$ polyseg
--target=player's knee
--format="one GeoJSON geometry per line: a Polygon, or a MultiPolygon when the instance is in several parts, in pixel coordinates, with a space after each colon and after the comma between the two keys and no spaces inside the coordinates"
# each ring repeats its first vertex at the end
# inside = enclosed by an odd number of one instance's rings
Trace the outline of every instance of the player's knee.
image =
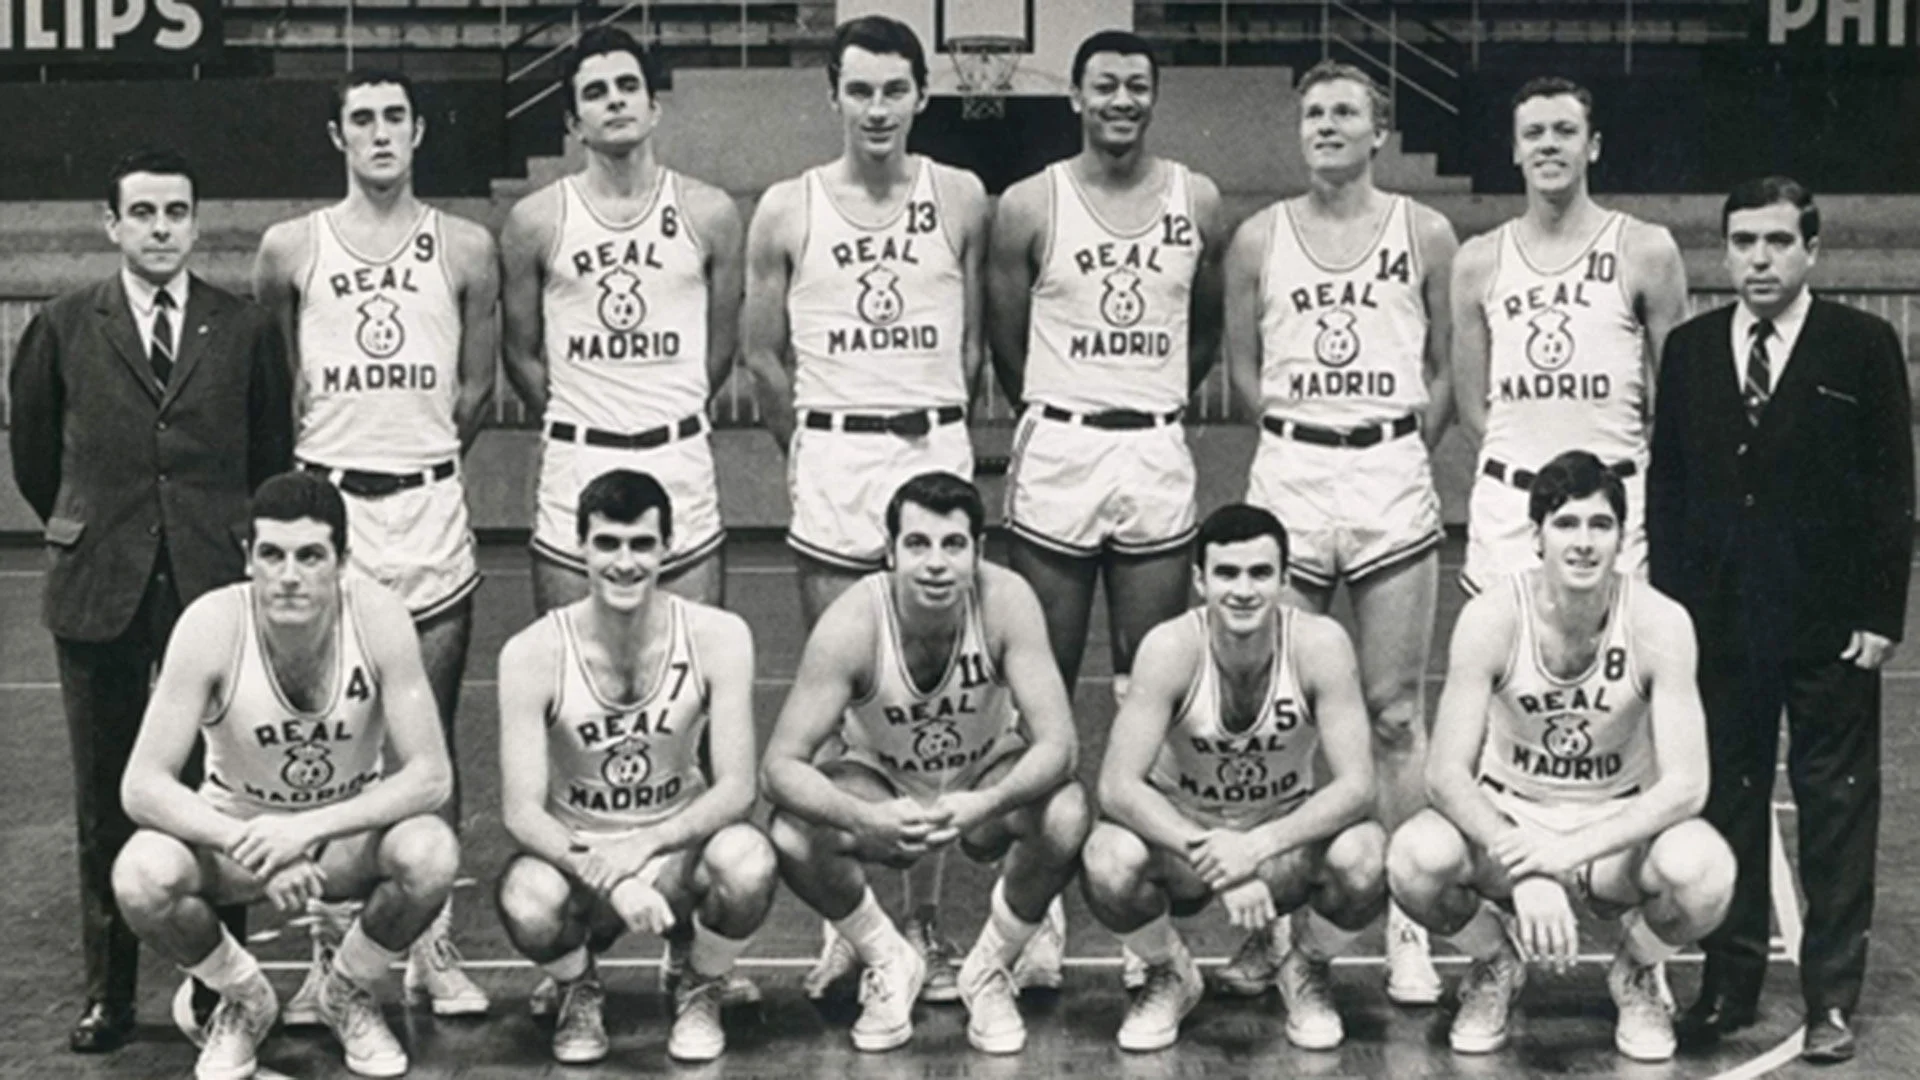
{"type": "Polygon", "coordinates": [[[1344,893],[1357,902],[1368,902],[1383,894],[1386,884],[1386,854],[1388,843],[1384,828],[1376,821],[1363,821],[1345,829],[1330,843],[1326,856],[1328,871],[1344,893]]]}
{"type": "Polygon", "coordinates": [[[151,830],[139,830],[122,848],[112,867],[112,886],[115,898],[122,911],[135,914],[163,909],[187,893],[195,877],[196,868],[192,852],[175,839],[151,830]]]}
{"type": "Polygon", "coordinates": [[[1387,847],[1385,864],[1390,887],[1396,898],[1425,893],[1438,884],[1451,882],[1461,877],[1470,865],[1470,853],[1458,829],[1435,811],[1428,809],[1409,819],[1392,836],[1387,847]]]}
{"type": "Polygon", "coordinates": [[[749,824],[735,823],[722,829],[708,841],[702,856],[707,878],[724,897],[743,898],[758,896],[771,891],[777,876],[777,858],[772,844],[766,834],[749,824]]]}
{"type": "Polygon", "coordinates": [[[1737,874],[1737,864],[1729,845],[1717,831],[1703,820],[1695,818],[1683,822],[1665,831],[1655,840],[1648,853],[1648,866],[1655,883],[1663,884],[1685,905],[1721,909],[1731,896],[1737,874]]]}
{"type": "Polygon", "coordinates": [[[418,815],[398,823],[389,830],[382,843],[383,862],[390,878],[406,892],[417,899],[428,899],[444,895],[451,890],[459,869],[459,843],[451,828],[440,818],[430,815],[418,815]]]}
{"type": "Polygon", "coordinates": [[[502,874],[496,890],[496,901],[502,920],[510,931],[520,933],[539,928],[550,929],[558,925],[571,895],[572,885],[560,870],[538,858],[523,854],[513,859],[502,874]]]}
{"type": "Polygon", "coordinates": [[[1370,692],[1367,696],[1375,746],[1383,752],[1401,754],[1413,753],[1421,744],[1425,733],[1423,707],[1414,689],[1396,681],[1376,695],[1370,692]]]}
{"type": "Polygon", "coordinates": [[[1145,876],[1151,854],[1144,841],[1132,832],[1111,823],[1101,823],[1093,828],[1081,850],[1083,882],[1089,897],[1098,901],[1109,902],[1129,894],[1145,876]]]}
{"type": "Polygon", "coordinates": [[[1041,836],[1048,849],[1065,860],[1070,860],[1081,851],[1087,839],[1092,823],[1091,807],[1084,787],[1076,781],[1070,781],[1049,797],[1041,821],[1041,836]]]}
{"type": "Polygon", "coordinates": [[[780,863],[784,865],[804,865],[812,861],[821,841],[818,828],[812,824],[782,811],[773,815],[767,831],[768,838],[780,863]]]}

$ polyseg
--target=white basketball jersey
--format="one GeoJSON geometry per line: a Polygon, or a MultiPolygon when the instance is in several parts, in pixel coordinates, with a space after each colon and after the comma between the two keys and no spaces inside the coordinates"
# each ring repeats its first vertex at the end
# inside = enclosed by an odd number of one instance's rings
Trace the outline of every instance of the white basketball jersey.
{"type": "Polygon", "coordinates": [[[1295,612],[1281,607],[1274,627],[1273,658],[1259,715],[1229,727],[1206,610],[1201,608],[1188,613],[1205,645],[1203,658],[1149,773],[1149,782],[1196,821],[1241,827],[1269,820],[1295,809],[1313,790],[1317,729],[1309,704],[1301,690],[1292,653],[1295,612]]]}
{"type": "Polygon", "coordinates": [[[966,404],[968,396],[962,347],[965,324],[965,280],[956,242],[937,192],[932,162],[916,154],[911,160],[916,171],[906,201],[886,224],[871,227],[854,222],[835,204],[818,167],[804,174],[807,231],[801,255],[793,271],[787,298],[790,336],[797,359],[794,394],[796,407],[831,410],[909,409],[966,404]]]}
{"type": "Polygon", "coordinates": [[[340,588],[329,699],[323,706],[307,712],[292,705],[272,670],[256,610],[257,599],[250,584],[243,581],[223,588],[245,612],[222,706],[201,724],[205,747],[205,779],[199,792],[218,809],[241,816],[305,810],[347,800],[381,778],[386,729],[377,671],[367,656],[359,623],[356,589],[366,587],[345,582],[340,588]]]}
{"type": "Polygon", "coordinates": [[[1067,161],[1047,168],[1051,204],[1050,227],[1040,270],[1032,286],[1025,394],[1029,400],[1079,412],[1124,409],[1165,413],[1181,408],[1188,400],[1190,294],[1204,244],[1193,212],[1190,175],[1185,166],[1167,161],[1168,180],[1159,212],[1138,230],[1120,230],[1102,219],[1079,186],[1067,161]]]}
{"type": "Polygon", "coordinates": [[[993,658],[983,626],[977,589],[967,591],[961,629],[944,672],[931,690],[919,690],[909,672],[892,595],[890,574],[872,573],[857,586],[866,590],[879,628],[871,690],[851,705],[841,734],[848,747],[859,749],[896,775],[914,775],[925,785],[940,787],[988,757],[1014,729],[1015,717],[1009,691],[993,658]]]}
{"type": "Polygon", "coordinates": [[[1599,802],[1645,789],[1656,777],[1647,685],[1636,667],[1630,626],[1631,594],[1636,585],[1632,576],[1615,574],[1616,597],[1603,640],[1591,668],[1578,676],[1563,679],[1548,671],[1540,651],[1530,572],[1511,576],[1520,621],[1506,673],[1493,696],[1479,772],[1518,794],[1543,802],[1599,802]]]}
{"type": "Polygon", "coordinates": [[[678,174],[661,168],[650,205],[630,222],[609,222],[594,209],[573,177],[556,181],[561,212],[556,238],[547,260],[542,303],[549,392],[546,418],[614,432],[635,432],[668,424],[704,411],[710,389],[707,371],[708,290],[705,250],[686,212],[678,174]]]}
{"type": "Polygon", "coordinates": [[[1314,255],[1295,215],[1295,199],[1280,203],[1272,216],[1268,253],[1260,279],[1263,412],[1282,419],[1343,430],[1390,421],[1410,413],[1420,414],[1428,404],[1424,360],[1429,320],[1422,289],[1423,273],[1413,232],[1411,200],[1396,195],[1372,242],[1346,265],[1334,265],[1314,255]]]}
{"type": "Polygon", "coordinates": [[[440,212],[424,207],[418,221],[396,250],[374,258],[352,250],[325,209],[309,215],[313,257],[300,296],[298,330],[300,361],[297,454],[304,460],[340,467],[385,471],[417,471],[457,457],[460,447],[455,419],[461,326],[457,291],[448,268],[440,212]]]}
{"type": "Polygon", "coordinates": [[[1482,453],[1518,468],[1537,469],[1562,452],[1575,449],[1589,450],[1608,463],[1642,459],[1647,449],[1646,382],[1643,329],[1624,284],[1623,233],[1629,217],[1616,211],[1604,223],[1587,249],[1556,270],[1538,268],[1519,245],[1514,221],[1499,228],[1495,270],[1482,303],[1490,334],[1488,417],[1482,453]]]}
{"type": "Polygon", "coordinates": [[[589,674],[568,607],[548,613],[564,642],[554,699],[547,718],[548,811],[565,826],[589,832],[621,831],[645,826],[671,816],[708,788],[698,749],[708,724],[708,700],[684,601],[662,591],[657,597],[670,606],[670,643],[661,666],[643,682],[643,694],[636,702],[608,702],[589,674]]]}

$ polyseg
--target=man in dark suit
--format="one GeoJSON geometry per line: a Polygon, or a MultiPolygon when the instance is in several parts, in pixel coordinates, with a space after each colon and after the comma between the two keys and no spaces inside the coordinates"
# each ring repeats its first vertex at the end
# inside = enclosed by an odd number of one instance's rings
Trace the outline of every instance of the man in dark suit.
{"type": "Polygon", "coordinates": [[[1736,186],[1723,207],[1726,262],[1740,301],[1685,323],[1666,340],[1656,399],[1647,508],[1652,581],[1686,606],[1696,625],[1713,772],[1706,818],[1726,835],[1739,861],[1733,908],[1709,939],[1701,994],[1682,1021],[1697,1034],[1730,1032],[1754,1020],[1769,944],[1769,824],[1781,709],[1791,733],[1787,767],[1798,811],[1801,880],[1808,903],[1800,960],[1807,1022],[1806,1060],[1843,1062],[1855,1052],[1850,1020],[1860,995],[1872,909],[1880,790],[1880,668],[1901,637],[1911,560],[1914,483],[1908,387],[1901,343],[1883,319],[1810,295],[1803,286],[1818,253],[1819,213],[1808,190],[1788,178],[1770,177],[1736,186]]]}
{"type": "Polygon", "coordinates": [[[111,177],[104,223],[122,256],[120,273],[52,300],[32,319],[10,371],[12,464],[20,491],[43,521],[51,559],[42,618],[54,636],[76,775],[82,913],[88,1002],[69,1040],[75,1052],[112,1051],[131,1034],[138,944],[115,905],[110,876],[115,856],[133,831],[118,798],[122,772],[147,704],[150,680],[180,610],[200,594],[244,576],[241,537],[254,484],[291,466],[292,426],[289,373],[277,328],[266,312],[187,273],[184,264],[196,239],[196,183],[184,159],[168,151],[143,151],[122,158],[111,177]]]}

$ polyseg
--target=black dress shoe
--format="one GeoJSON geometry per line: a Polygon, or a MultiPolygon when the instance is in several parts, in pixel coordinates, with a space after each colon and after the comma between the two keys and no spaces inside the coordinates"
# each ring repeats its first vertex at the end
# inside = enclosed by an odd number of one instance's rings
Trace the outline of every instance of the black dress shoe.
{"type": "Polygon", "coordinates": [[[106,1053],[116,1050],[130,1038],[134,1029],[134,1015],[131,1006],[92,1001],[88,1003],[70,1034],[70,1049],[77,1053],[106,1053]]]}
{"type": "Polygon", "coordinates": [[[1856,1038],[1845,1013],[1836,1007],[1808,1018],[1804,1047],[1801,1054],[1802,1060],[1812,1064],[1835,1064],[1852,1060],[1856,1051],[1856,1038]]]}
{"type": "Polygon", "coordinates": [[[1744,995],[1737,996],[1710,989],[1703,989],[1702,993],[1678,1019],[1676,1025],[1678,1035],[1691,1039],[1709,1039],[1732,1033],[1755,1023],[1757,1018],[1757,994],[1751,997],[1744,995]]]}

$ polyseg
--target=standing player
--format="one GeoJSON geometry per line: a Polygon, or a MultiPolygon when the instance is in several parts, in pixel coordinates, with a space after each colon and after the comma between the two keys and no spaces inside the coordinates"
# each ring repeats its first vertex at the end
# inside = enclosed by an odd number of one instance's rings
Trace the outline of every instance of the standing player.
{"type": "Polygon", "coordinates": [[[1071,778],[1076,740],[1068,700],[1050,657],[1038,601],[1021,577],[981,559],[985,511],[974,486],[951,474],[929,472],[902,484],[885,509],[889,569],[866,577],[828,608],[809,638],[798,673],[769,743],[762,774],[777,812],[771,829],[786,884],[805,902],[830,920],[867,966],[852,1041],[860,1051],[885,1051],[907,1042],[926,963],[881,909],[867,885],[864,863],[907,866],[957,839],[971,856],[1006,859],[980,936],[958,971],[958,990],[970,1013],[968,1042],[987,1053],[1017,1053],[1026,1037],[1010,967],[1076,869],[1090,814],[1083,789],[1071,778]],[[821,754],[838,731],[844,749],[821,754]]]}
{"type": "Polygon", "coordinates": [[[690,973],[679,978],[667,1052],[677,1060],[710,1061],[725,1049],[719,1009],[729,973],[772,903],[777,867],[766,837],[745,820],[754,800],[756,763],[751,698],[754,666],[752,638],[740,617],[657,589],[674,531],[671,497],[651,475],[616,469],[591,480],[577,498],[577,538],[588,565],[588,597],[551,612],[510,640],[501,653],[501,765],[504,823],[520,849],[499,880],[501,916],[516,947],[542,967],[561,988],[552,1049],[557,1060],[571,1064],[601,1060],[610,1048],[602,1016],[604,993],[592,956],[628,928],[658,933],[691,923],[690,973]],[[711,781],[700,760],[702,741],[711,741],[711,781]]]}
{"type": "MultiPolygon", "coordinates": [[[[484,227],[428,207],[413,195],[413,155],[425,133],[408,78],[399,74],[362,69],[346,75],[338,86],[328,133],[345,158],[348,192],[344,201],[268,229],[253,269],[256,297],[283,320],[298,371],[296,456],[302,468],[328,477],[348,499],[353,568],[397,591],[414,617],[424,662],[450,748],[472,622],[471,596],[479,578],[458,460],[478,432],[494,381],[498,272],[493,241],[484,227]]],[[[409,954],[406,988],[430,998],[436,1016],[484,1013],[487,995],[463,973],[449,934],[450,908],[409,954]]],[[[340,912],[324,912],[314,926],[316,959],[340,927],[340,912]]],[[[313,1022],[310,986],[288,1003],[288,1023],[313,1022]]],[[[442,812],[457,829],[460,818],[457,786],[442,812]]]]}
{"type": "MultiPolygon", "coordinates": [[[[828,67],[831,100],[844,125],[840,158],[768,188],[748,230],[744,332],[745,361],[756,379],[763,416],[778,446],[789,455],[790,545],[795,550],[803,616],[809,628],[855,580],[882,567],[888,543],[881,514],[894,490],[909,477],[933,469],[971,477],[973,460],[965,413],[981,364],[981,271],[986,245],[987,196],[977,176],[906,152],[911,127],[926,104],[927,63],[922,45],[909,27],[885,16],[866,16],[838,26],[828,67]]],[[[933,907],[907,896],[906,910],[921,909],[911,930],[934,965],[928,988],[931,998],[954,1000],[953,963],[935,928],[933,907]]],[[[850,967],[853,953],[830,934],[806,986],[815,994],[850,967]]],[[[929,860],[935,878],[944,859],[929,860]]],[[[938,885],[920,889],[930,901],[938,885]]]]}
{"type": "Polygon", "coordinates": [[[1525,958],[1567,967],[1578,956],[1578,931],[1571,903],[1576,894],[1599,914],[1620,916],[1624,934],[1607,980],[1619,1012],[1614,1041],[1620,1052],[1636,1060],[1666,1061],[1675,1051],[1674,1027],[1659,975],[1660,963],[1719,924],[1730,902],[1736,869],[1730,848],[1698,815],[1708,794],[1708,762],[1704,715],[1695,679],[1695,642],[1685,610],[1636,576],[1617,571],[1629,508],[1622,478],[1591,453],[1572,450],[1544,465],[1528,495],[1539,566],[1468,602],[1456,626],[1427,775],[1434,806],[1410,819],[1393,837],[1388,863],[1393,893],[1409,914],[1472,957],[1449,1038],[1457,1053],[1491,1053],[1507,1044],[1510,1001],[1523,982],[1525,958]],[[1510,926],[1492,904],[1511,905],[1510,926]]]}
{"type": "Polygon", "coordinates": [[[1278,984],[1288,1012],[1287,1037],[1301,1049],[1330,1050],[1344,1040],[1344,1027],[1331,997],[1329,964],[1383,908],[1385,832],[1368,817],[1375,799],[1363,701],[1351,644],[1332,619],[1281,605],[1288,562],[1287,533],[1270,512],[1231,504],[1213,512],[1199,529],[1195,580],[1204,605],[1159,625],[1141,645],[1137,680],[1117,716],[1100,776],[1099,799],[1107,819],[1095,828],[1083,852],[1085,893],[1094,913],[1149,965],[1146,983],[1129,1008],[1117,1038],[1126,1051],[1154,1051],[1174,1044],[1180,1024],[1202,995],[1201,974],[1169,917],[1194,915],[1218,896],[1234,925],[1265,937],[1271,924],[1302,908],[1295,944],[1279,966],[1278,984]],[[1328,775],[1316,778],[1316,754],[1325,756],[1328,775]]]}
{"type": "Polygon", "coordinates": [[[1568,449],[1590,449],[1624,480],[1632,517],[1621,555],[1623,569],[1637,573],[1644,563],[1644,489],[1653,373],[1666,335],[1686,314],[1686,280],[1680,252],[1667,229],[1598,206],[1588,194],[1588,170],[1601,154],[1590,92],[1565,78],[1541,78],[1526,83],[1514,98],[1513,157],[1525,180],[1528,207],[1522,216],[1463,244],[1455,264],[1452,297],[1454,328],[1452,356],[1461,424],[1482,443],[1470,503],[1463,584],[1470,593],[1491,588],[1501,576],[1537,565],[1527,513],[1527,493],[1541,464],[1568,449]]]}
{"type": "MultiPolygon", "coordinates": [[[[1443,215],[1404,196],[1388,195],[1375,187],[1371,164],[1391,131],[1391,99],[1363,70],[1325,60],[1305,73],[1299,84],[1301,152],[1312,174],[1308,193],[1261,210],[1240,227],[1226,259],[1226,333],[1229,372],[1241,403],[1260,418],[1262,433],[1248,483],[1248,500],[1286,521],[1291,542],[1287,599],[1296,606],[1325,614],[1342,579],[1347,583],[1354,611],[1362,686],[1370,719],[1380,796],[1377,817],[1390,831],[1423,805],[1426,737],[1423,685],[1436,603],[1441,519],[1428,456],[1451,412],[1449,282],[1457,238],[1443,215]]],[[[1441,992],[1422,928],[1390,907],[1387,938],[1387,994],[1403,1004],[1433,1004],[1441,992]]],[[[1215,980],[1224,990],[1251,995],[1265,991],[1283,949],[1251,942],[1215,980]]]]}
{"type": "Polygon", "coordinates": [[[290,472],[267,480],[253,497],[247,557],[250,580],[205,594],[184,612],[126,771],[121,798],[141,829],[124,848],[113,870],[115,894],[140,938],[221,994],[195,1070],[199,1080],[251,1077],[257,1066],[256,1048],[275,1022],[278,1002],[258,963],[214,917],[212,905],[269,901],[287,915],[320,898],[365,900],[317,979],[316,1011],[344,1046],[348,1069],[362,1076],[399,1076],[409,1061],[381,1014],[373,988],[442,910],[457,870],[460,846],[451,828],[431,813],[451,794],[452,770],[411,621],[399,599],[382,586],[341,574],[349,544],[346,508],[337,492],[317,477],[290,472]],[[178,778],[198,739],[205,739],[205,781],[196,792],[178,778]]]}
{"type": "Polygon", "coordinates": [[[597,27],[582,35],[567,59],[560,81],[569,129],[585,147],[586,168],[530,194],[513,208],[501,235],[506,372],[545,430],[532,549],[535,606],[542,612],[582,599],[589,588],[573,521],[578,493],[589,479],[615,468],[642,469],[665,483],[677,510],[679,543],[662,564],[663,584],[684,596],[717,605],[723,594],[722,530],[706,414],[707,401],[731,371],[737,339],[741,283],[741,222],[730,195],[656,163],[651,136],[660,115],[660,78],[652,58],[628,33],[616,27],[597,27]]]}

